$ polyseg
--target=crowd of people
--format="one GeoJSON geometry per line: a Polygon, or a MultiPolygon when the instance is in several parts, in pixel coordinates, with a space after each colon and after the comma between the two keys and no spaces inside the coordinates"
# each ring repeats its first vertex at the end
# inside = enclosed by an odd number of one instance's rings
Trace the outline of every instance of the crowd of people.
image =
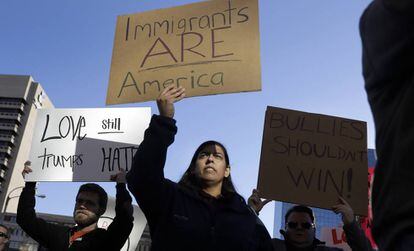
{"type": "MultiPolygon", "coordinates": [[[[27,182],[20,196],[17,213],[17,222],[24,231],[41,245],[51,250],[121,250],[133,227],[132,199],[126,186],[135,198],[148,221],[152,243],[152,251],[173,250],[196,251],[331,251],[340,249],[327,246],[316,238],[316,222],[312,209],[305,205],[295,205],[285,214],[285,226],[280,232],[284,239],[271,238],[264,225],[258,217],[259,212],[270,200],[263,200],[257,190],[253,191],[247,202],[235,189],[231,176],[230,156],[222,143],[215,141],[204,142],[196,149],[189,165],[181,179],[176,183],[164,177],[164,170],[168,148],[174,141],[177,131],[174,104],[185,97],[185,90],[181,87],[168,86],[161,92],[157,101],[159,114],[153,116],[134,158],[131,169],[128,173],[122,171],[112,177],[116,184],[116,217],[106,230],[97,227],[98,218],[105,212],[108,198],[103,188],[91,182],[81,186],[76,196],[73,217],[76,224],[73,228],[49,223],[37,216],[35,210],[35,182],[27,182]]],[[[374,0],[361,17],[360,28],[363,47],[363,71],[366,89],[376,125],[376,147],[378,159],[372,193],[373,223],[373,235],[380,250],[414,250],[414,197],[410,194],[414,184],[414,172],[409,161],[414,154],[414,124],[409,117],[414,110],[414,0],[374,0]]],[[[352,208],[344,198],[338,196],[338,204],[332,206],[332,211],[341,215],[348,244],[353,251],[373,251],[371,244],[360,227],[352,208]]],[[[0,224],[0,250],[6,250],[10,235],[7,227],[0,224]]],[[[28,162],[23,169],[23,175],[32,171],[28,162]]]]}
{"type": "MultiPolygon", "coordinates": [[[[236,251],[243,250],[250,251],[341,250],[337,248],[327,247],[315,235],[316,231],[315,218],[311,208],[301,205],[293,206],[285,216],[285,228],[281,230],[284,240],[272,239],[258,216],[259,212],[269,200],[261,200],[258,190],[254,190],[247,203],[237,192],[232,182],[231,173],[230,158],[224,145],[216,141],[208,141],[201,144],[196,150],[187,169],[178,183],[164,178],[164,169],[168,147],[173,143],[177,128],[174,116],[174,103],[185,97],[185,89],[171,86],[162,91],[157,101],[159,115],[153,115],[149,126],[145,132],[144,138],[135,155],[131,170],[126,174],[123,170],[112,178],[117,182],[116,217],[106,230],[97,227],[98,218],[105,212],[107,201],[107,194],[98,184],[88,183],[81,186],[76,197],[73,217],[76,225],[72,228],[51,223],[37,217],[35,211],[35,182],[27,182],[20,196],[17,214],[17,222],[24,231],[42,246],[52,250],[120,250],[129,236],[133,226],[132,200],[126,188],[125,182],[146,217],[149,227],[152,241],[151,250],[199,250],[236,251]]],[[[370,243],[356,221],[352,207],[340,196],[337,205],[332,206],[333,212],[341,214],[348,243],[353,250],[364,251],[373,250],[370,243]]],[[[32,171],[28,161],[22,172],[23,176],[32,171]]]]}

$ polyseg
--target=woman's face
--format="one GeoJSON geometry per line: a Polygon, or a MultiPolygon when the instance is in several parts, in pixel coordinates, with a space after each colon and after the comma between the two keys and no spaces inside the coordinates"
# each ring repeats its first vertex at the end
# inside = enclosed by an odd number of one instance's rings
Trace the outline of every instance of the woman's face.
{"type": "Polygon", "coordinates": [[[230,176],[230,169],[226,161],[224,151],[220,146],[216,145],[210,145],[203,148],[199,153],[197,157],[195,168],[195,172],[196,176],[202,180],[206,185],[214,185],[222,182],[224,178],[230,176]]]}

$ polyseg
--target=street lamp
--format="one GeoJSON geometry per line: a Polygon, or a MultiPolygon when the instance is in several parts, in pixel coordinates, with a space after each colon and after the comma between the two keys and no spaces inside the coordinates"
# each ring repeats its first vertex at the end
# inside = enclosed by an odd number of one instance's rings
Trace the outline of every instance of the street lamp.
{"type": "MultiPolygon", "coordinates": [[[[11,199],[20,197],[20,193],[19,195],[11,196],[11,194],[15,191],[19,189],[23,189],[24,187],[25,186],[20,186],[11,190],[8,194],[5,201],[4,207],[2,213],[2,221],[4,221],[4,215],[5,215],[8,204],[11,199]]],[[[36,197],[41,198],[46,198],[46,195],[44,194],[35,194],[36,197]]]]}

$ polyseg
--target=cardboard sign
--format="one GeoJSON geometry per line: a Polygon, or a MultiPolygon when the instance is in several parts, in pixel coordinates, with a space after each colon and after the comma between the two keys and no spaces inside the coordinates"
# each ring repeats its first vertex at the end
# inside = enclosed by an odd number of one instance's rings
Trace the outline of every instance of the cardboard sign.
{"type": "Polygon", "coordinates": [[[321,230],[321,241],[322,241],[326,242],[326,246],[340,248],[345,251],[353,251],[347,243],[346,237],[345,233],[343,229],[339,227],[335,228],[323,227],[321,230]]]}
{"type": "MultiPolygon", "coordinates": [[[[145,217],[142,211],[137,205],[133,205],[134,213],[133,212],[134,221],[134,225],[128,239],[123,247],[120,251],[135,251],[137,247],[138,243],[145,228],[147,222],[145,217]]],[[[98,223],[98,227],[101,228],[107,229],[110,224],[111,224],[113,220],[116,215],[115,210],[116,198],[112,197],[108,197],[108,201],[107,208],[106,212],[99,218],[98,223]]]]}
{"type": "Polygon", "coordinates": [[[117,21],[107,97],[106,104],[114,104],[146,101],[155,99],[164,88],[169,85],[181,86],[186,87],[186,96],[196,96],[247,91],[261,91],[260,49],[258,15],[258,0],[213,0],[176,7],[128,15],[119,16],[117,21]]]}
{"type": "Polygon", "coordinates": [[[277,200],[329,209],[338,202],[338,195],[342,196],[352,207],[356,214],[366,216],[368,207],[367,194],[367,155],[366,122],[359,121],[336,117],[277,108],[268,107],[266,112],[260,164],[258,188],[264,198],[277,200]]]}
{"type": "Polygon", "coordinates": [[[148,127],[151,115],[151,108],[101,108],[99,109],[41,109],[38,113],[35,131],[32,141],[30,157],[33,172],[25,176],[25,181],[109,181],[112,174],[116,174],[121,169],[129,170],[135,153],[140,143],[143,139],[144,131],[148,127]]]}

